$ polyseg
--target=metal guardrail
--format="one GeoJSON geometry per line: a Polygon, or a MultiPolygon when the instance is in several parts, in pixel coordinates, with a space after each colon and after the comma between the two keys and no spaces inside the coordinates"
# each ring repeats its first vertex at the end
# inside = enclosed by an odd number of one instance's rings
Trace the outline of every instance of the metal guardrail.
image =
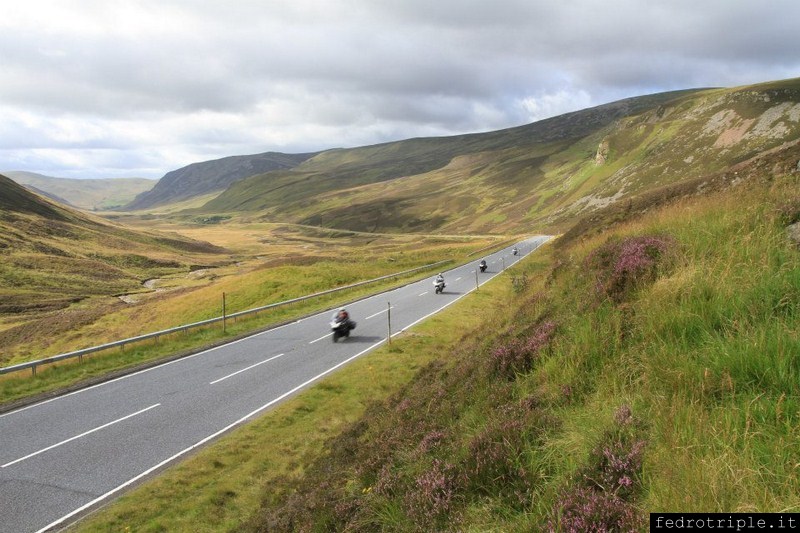
{"type": "Polygon", "coordinates": [[[169,334],[188,331],[190,329],[211,324],[229,319],[256,313],[270,309],[315,298],[340,291],[354,288],[390,278],[409,274],[451,262],[453,260],[444,260],[405,271],[391,274],[341,287],[336,288],[247,310],[208,319],[190,324],[182,325],[168,329],[111,342],[42,359],[18,364],[7,367],[0,368],[0,375],[28,369],[35,375],[37,366],[49,364],[76,357],[80,359],[85,355],[115,347],[119,347],[169,334]]]}

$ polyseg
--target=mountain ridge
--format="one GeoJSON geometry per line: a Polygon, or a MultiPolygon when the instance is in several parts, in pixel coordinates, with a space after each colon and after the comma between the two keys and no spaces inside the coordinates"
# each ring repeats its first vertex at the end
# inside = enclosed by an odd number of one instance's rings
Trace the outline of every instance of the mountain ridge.
{"type": "Polygon", "coordinates": [[[250,177],[235,184],[197,211],[208,213],[242,214],[268,221],[285,221],[350,230],[397,232],[413,231],[478,233],[563,230],[594,211],[652,188],[716,173],[800,136],[800,78],[741,87],[688,90],[634,98],[564,115],[522,127],[452,138],[404,141],[341,152],[325,152],[292,170],[250,177]],[[417,160],[407,164],[398,154],[413,160],[418,154],[436,162],[420,173],[417,160]]]}
{"type": "Polygon", "coordinates": [[[276,152],[265,152],[259,154],[230,156],[208,161],[194,163],[167,173],[149,190],[141,193],[133,200],[119,209],[125,211],[146,209],[180,201],[226,189],[230,184],[255,174],[259,174],[273,170],[292,168],[317,153],[287,154],[276,152]]]}

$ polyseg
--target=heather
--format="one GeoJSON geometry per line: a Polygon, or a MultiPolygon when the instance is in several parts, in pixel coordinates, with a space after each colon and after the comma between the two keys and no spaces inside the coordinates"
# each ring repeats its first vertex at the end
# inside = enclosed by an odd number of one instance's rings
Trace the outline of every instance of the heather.
{"type": "Polygon", "coordinates": [[[241,531],[584,531],[611,532],[646,531],[649,512],[800,512],[800,441],[797,437],[800,415],[800,247],[787,236],[787,226],[797,221],[800,173],[774,174],[768,169],[735,187],[702,196],[681,197],[664,206],[556,241],[450,308],[348,368],[359,378],[349,379],[345,370],[299,396],[289,410],[280,408],[257,423],[231,457],[220,460],[213,447],[198,456],[194,476],[160,481],[161,493],[145,484],[139,505],[96,527],[95,531],[122,530],[144,505],[179,509],[184,521],[152,520],[142,531],[177,530],[189,526],[220,531],[218,515],[227,516],[227,529],[241,531]],[[191,503],[202,491],[176,498],[175,489],[201,482],[220,491],[238,479],[242,486],[224,492],[258,492],[259,508],[236,507],[236,518],[229,510],[239,497],[217,495],[224,504],[191,503]],[[392,389],[390,374],[401,370],[409,377],[392,389]],[[230,475],[218,462],[236,465],[238,474],[230,475]],[[291,430],[302,420],[306,434],[291,430]]]}
{"type": "Polygon", "coordinates": [[[734,191],[688,199],[613,226],[610,230],[558,245],[506,278],[508,297],[492,315],[491,328],[475,330],[421,371],[412,383],[386,401],[373,405],[367,414],[344,433],[329,440],[324,455],[310,462],[303,475],[286,481],[283,494],[251,519],[247,531],[645,531],[650,511],[696,511],[717,512],[798,510],[800,489],[796,469],[800,456],[795,430],[800,419],[800,344],[797,318],[800,301],[800,260],[797,247],[786,236],[787,221],[796,218],[785,197],[798,181],[794,175],[744,184],[734,191]]]}

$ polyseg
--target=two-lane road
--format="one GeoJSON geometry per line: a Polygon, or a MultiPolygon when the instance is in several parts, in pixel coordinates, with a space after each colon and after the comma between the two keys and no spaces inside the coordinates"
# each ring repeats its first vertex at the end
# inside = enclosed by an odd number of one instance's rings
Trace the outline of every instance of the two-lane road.
{"type": "MultiPolygon", "coordinates": [[[[453,303],[476,288],[476,261],[444,273],[448,285],[443,294],[435,296],[430,278],[348,305],[348,309],[358,325],[350,338],[332,344],[329,328],[330,312],[322,313],[206,351],[11,412],[0,415],[0,533],[43,531],[66,523],[86,509],[112,498],[131,484],[251,418],[386,341],[388,306],[391,302],[391,322],[394,335],[453,303]]],[[[547,237],[535,237],[518,244],[520,255],[512,256],[510,247],[485,257],[489,265],[488,272],[477,275],[481,285],[547,241],[547,237]]]]}

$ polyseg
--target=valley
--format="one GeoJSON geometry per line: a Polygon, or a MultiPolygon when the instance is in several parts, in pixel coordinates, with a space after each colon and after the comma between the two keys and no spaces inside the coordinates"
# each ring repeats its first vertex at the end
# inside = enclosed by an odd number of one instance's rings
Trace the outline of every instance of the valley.
{"type": "MultiPolygon", "coordinates": [[[[299,387],[252,423],[216,437],[196,455],[152,479],[76,526],[75,531],[183,530],[200,523],[209,531],[336,530],[577,530],[589,518],[613,529],[639,530],[647,512],[679,509],[712,512],[800,510],[797,448],[800,252],[790,230],[800,222],[800,78],[741,87],[688,90],[632,98],[506,130],[450,137],[424,138],[296,155],[271,152],[204,162],[173,171],[128,205],[95,214],[64,206],[0,176],[0,367],[221,315],[223,293],[228,314],[442,261],[455,270],[534,235],[555,235],[553,241],[452,306],[383,344],[383,329],[368,333],[375,350],[339,371],[299,387]]],[[[181,361],[227,343],[244,347],[252,335],[280,325],[293,334],[297,319],[430,277],[425,271],[233,322],[226,331],[213,327],[53,366],[31,375],[0,375],[0,406],[93,384],[165,361],[181,361]]],[[[285,339],[278,335],[253,351],[266,356],[285,339]]],[[[307,351],[326,358],[330,352],[315,344],[307,351]]]]}

